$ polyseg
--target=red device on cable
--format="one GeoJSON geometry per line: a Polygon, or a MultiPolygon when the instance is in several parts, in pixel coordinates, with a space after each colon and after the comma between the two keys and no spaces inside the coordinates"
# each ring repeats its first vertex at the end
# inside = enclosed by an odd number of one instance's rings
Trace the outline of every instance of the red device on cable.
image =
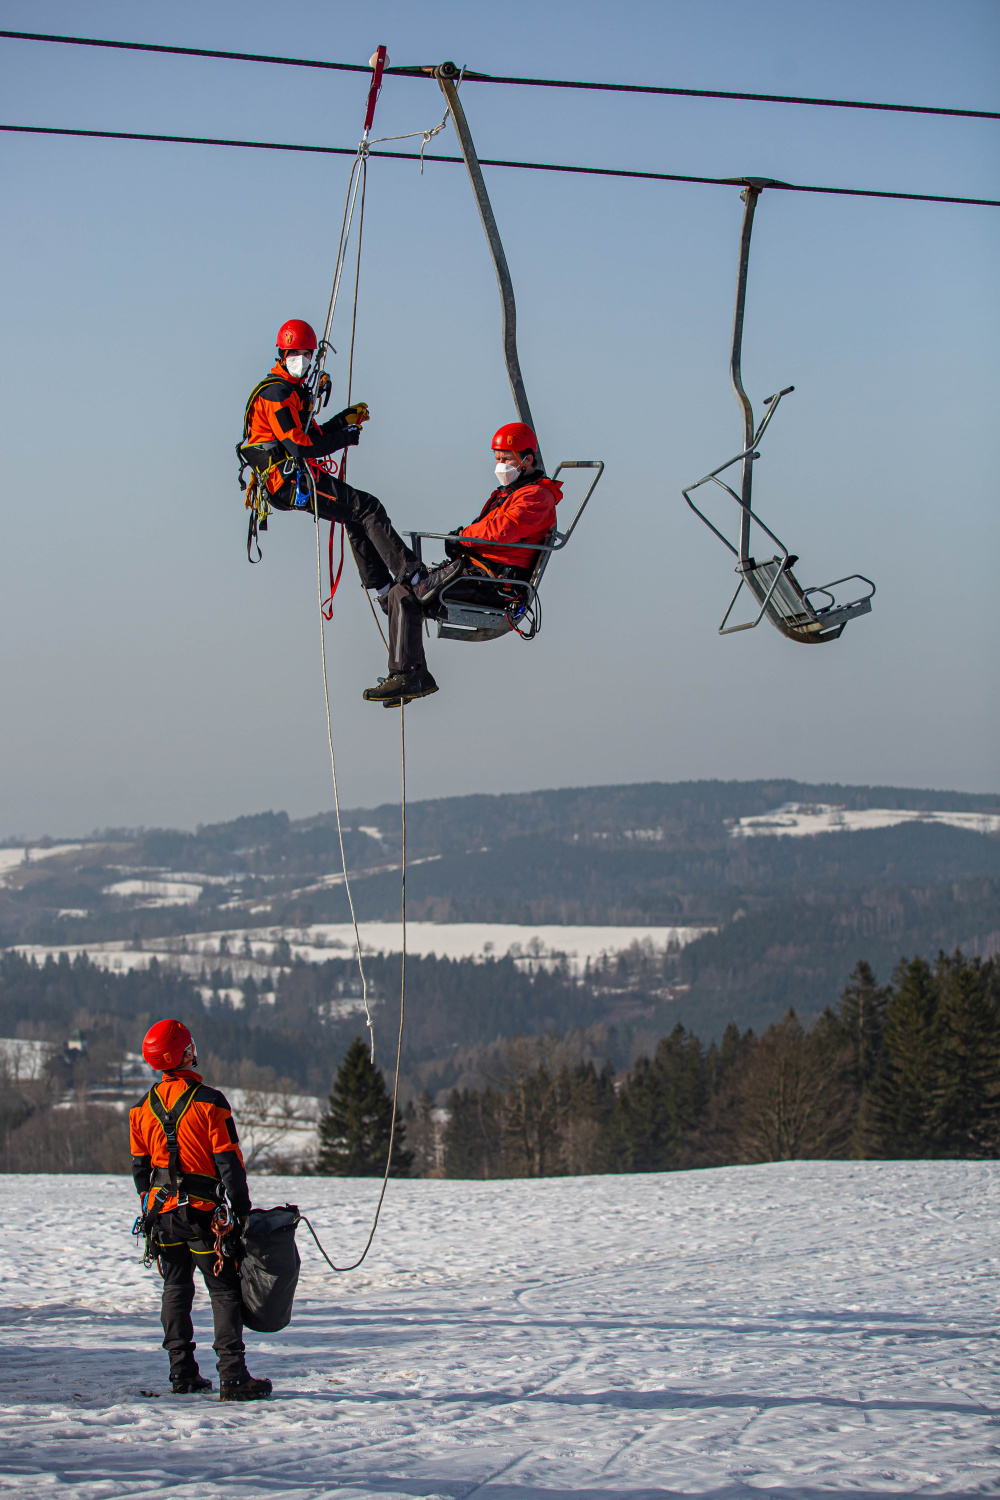
{"type": "Polygon", "coordinates": [[[373,122],[376,105],[382,84],[383,72],[388,61],[386,45],[379,45],[375,53],[370,61],[373,68],[373,78],[368,97],[364,128],[364,135],[367,136],[373,122]]]}

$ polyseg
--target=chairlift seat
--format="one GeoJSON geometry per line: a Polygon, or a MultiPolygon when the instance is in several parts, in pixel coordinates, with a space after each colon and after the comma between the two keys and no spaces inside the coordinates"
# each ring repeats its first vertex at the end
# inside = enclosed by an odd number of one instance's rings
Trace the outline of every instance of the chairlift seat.
{"type": "MultiPolygon", "coordinates": [[[[502,546],[522,548],[527,555],[535,554],[527,578],[495,579],[484,574],[465,573],[441,590],[433,616],[436,620],[438,638],[478,642],[500,638],[518,628],[518,622],[523,616],[532,622],[528,640],[540,630],[541,613],[538,589],[552,554],[567,545],[604,471],[604,462],[597,460],[561,461],[551,478],[557,479],[562,469],[593,469],[597,471],[566,531],[561,533],[555,526],[542,542],[522,543],[502,542],[502,546]],[[514,595],[504,604],[505,594],[514,595]]],[[[413,549],[420,557],[422,538],[446,539],[445,534],[426,531],[410,531],[413,549]]]]}
{"type": "Polygon", "coordinates": [[[870,612],[874,585],[870,585],[870,592],[849,603],[838,604],[832,591],[837,585],[862,576],[854,575],[824,586],[803,590],[784,558],[778,555],[769,560],[757,562],[752,558],[737,568],[742,579],[769,619],[786,637],[804,643],[821,643],[839,638],[849,620],[870,612]],[[815,607],[808,596],[813,594],[826,595],[830,603],[815,607]]]}
{"type": "Polygon", "coordinates": [[[759,445],[783,398],[795,389],[791,385],[765,398],[766,413],[756,426],[751,403],[742,382],[741,360],[750,240],[756,204],[763,188],[780,185],[768,179],[730,179],[743,188],[744,209],[730,357],[730,379],[743,414],[744,438],[742,451],[682,490],[686,503],[735,558],[739,582],[719,627],[719,635],[755,628],[765,617],[790,640],[810,645],[838,640],[849,620],[870,613],[875,584],[863,575],[849,575],[822,586],[803,589],[791,570],[798,561],[752,508],[753,466],[760,456],[759,445]],[[740,515],[738,545],[734,545],[691,497],[694,490],[714,483],[736,501],[740,515]],[[752,524],[757,526],[780,550],[770,559],[758,562],[750,553],[752,524]],[[728,622],[744,585],[759,607],[754,618],[732,626],[728,622]],[[855,579],[867,585],[868,592],[844,604],[837,601],[834,589],[855,579]],[[720,476],[737,464],[741,466],[740,492],[720,476]],[[813,595],[826,601],[814,605],[813,595]]]}

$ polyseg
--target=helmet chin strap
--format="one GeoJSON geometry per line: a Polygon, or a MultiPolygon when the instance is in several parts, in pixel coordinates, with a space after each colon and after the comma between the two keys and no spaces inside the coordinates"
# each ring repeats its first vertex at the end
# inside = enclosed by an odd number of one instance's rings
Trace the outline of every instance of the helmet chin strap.
{"type": "Polygon", "coordinates": [[[197,1054],[195,1044],[192,1042],[185,1050],[181,1063],[181,1068],[193,1067],[197,1067],[197,1054]]]}

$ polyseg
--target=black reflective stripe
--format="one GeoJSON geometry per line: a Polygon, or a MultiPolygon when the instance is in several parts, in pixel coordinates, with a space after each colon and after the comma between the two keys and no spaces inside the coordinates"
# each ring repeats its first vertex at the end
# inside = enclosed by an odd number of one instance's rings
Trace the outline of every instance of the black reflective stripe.
{"type": "Polygon", "coordinates": [[[240,1142],[235,1122],[231,1115],[227,1117],[225,1122],[228,1136],[232,1144],[236,1145],[240,1142]]]}
{"type": "Polygon", "coordinates": [[[276,420],[283,433],[288,434],[296,425],[296,420],[295,416],[287,406],[279,406],[275,414],[276,420]]]}

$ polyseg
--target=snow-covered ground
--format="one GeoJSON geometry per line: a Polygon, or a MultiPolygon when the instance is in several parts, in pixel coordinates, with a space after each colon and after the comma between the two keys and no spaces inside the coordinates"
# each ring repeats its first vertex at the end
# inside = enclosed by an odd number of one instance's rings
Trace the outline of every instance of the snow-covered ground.
{"type": "Polygon", "coordinates": [[[768,814],[742,817],[730,831],[733,837],[772,836],[805,836],[834,831],[855,831],[890,827],[917,822],[943,824],[983,834],[1000,834],[1000,814],[898,809],[850,809],[822,804],[804,804],[791,802],[768,814]]]}
{"type": "MultiPolygon", "coordinates": [[[[268,927],[184,934],[146,940],[139,949],[128,939],[75,945],[18,945],[15,951],[41,962],[65,952],[71,959],[85,952],[97,966],[115,972],[146,969],[155,958],[160,964],[198,977],[204,969],[230,969],[235,980],[275,981],[281,966],[279,947],[287,943],[289,958],[314,963],[352,955],[356,944],[351,923],[327,923],[301,927],[268,927]]],[[[703,926],[598,926],[415,922],[407,923],[406,946],[409,954],[481,961],[510,954],[525,966],[535,967],[565,961],[571,972],[582,973],[587,962],[623,951],[638,941],[658,950],[683,946],[714,929],[703,926]]],[[[390,954],[402,951],[402,929],[400,923],[373,921],[358,925],[364,952],[390,954]]],[[[346,1011],[361,1008],[348,1001],[346,1011]]]]}
{"type": "MultiPolygon", "coordinates": [[[[390,1500],[570,1500],[778,1497],[1000,1495],[996,1224],[1000,1201],[1000,1165],[989,1163],[792,1163],[681,1174],[490,1183],[391,1182],[374,1250],[359,1271],[339,1278],[327,1271],[302,1227],[303,1276],[292,1326],[279,1335],[248,1335],[250,1369],[275,1381],[271,1402],[247,1407],[167,1394],[155,1272],[143,1272],[128,1237],[135,1202],[127,1179],[5,1177],[0,1253],[4,1355],[0,1378],[0,1487],[11,1496],[193,1500],[390,1500]]],[[[257,1179],[258,1202],[299,1201],[335,1258],[351,1259],[364,1243],[378,1184],[361,1180],[257,1179]]],[[[204,1369],[214,1375],[204,1292],[195,1306],[204,1369]]]]}
{"type": "Polygon", "coordinates": [[[7,847],[0,849],[0,885],[9,883],[11,875],[21,867],[40,861],[76,852],[84,846],[79,843],[64,843],[47,846],[7,847]]]}

